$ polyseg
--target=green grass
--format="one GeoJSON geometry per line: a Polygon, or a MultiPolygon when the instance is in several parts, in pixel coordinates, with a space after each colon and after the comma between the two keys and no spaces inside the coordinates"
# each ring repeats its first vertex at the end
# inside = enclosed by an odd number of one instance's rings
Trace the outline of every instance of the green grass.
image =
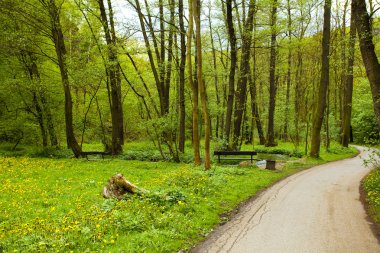
{"type": "Polygon", "coordinates": [[[363,181],[363,188],[365,192],[366,202],[367,200],[368,205],[368,209],[370,216],[371,216],[378,227],[380,230],[380,168],[377,168],[367,175],[366,177],[363,181]]]}
{"type": "Polygon", "coordinates": [[[266,187],[287,176],[310,166],[354,155],[355,149],[342,149],[335,153],[322,153],[320,159],[303,158],[289,162],[279,171],[267,171],[252,167],[219,166],[215,164],[210,172],[188,164],[178,164],[167,162],[154,162],[128,161],[121,159],[88,161],[80,159],[60,159],[17,157],[0,157],[0,252],[33,252],[38,251],[59,252],[176,252],[180,249],[187,250],[193,245],[200,241],[219,223],[223,221],[222,214],[230,212],[240,203],[266,187]],[[110,177],[119,172],[123,173],[128,180],[149,191],[145,196],[130,196],[124,201],[106,200],[101,197],[102,188],[110,177]]]}

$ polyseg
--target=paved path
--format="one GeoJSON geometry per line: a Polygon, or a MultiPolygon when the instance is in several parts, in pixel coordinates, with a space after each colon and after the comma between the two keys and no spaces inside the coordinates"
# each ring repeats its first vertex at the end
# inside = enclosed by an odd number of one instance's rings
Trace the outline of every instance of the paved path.
{"type": "MultiPolygon", "coordinates": [[[[249,252],[256,253],[286,252],[293,253],[362,253],[380,253],[380,245],[372,230],[360,198],[359,188],[360,180],[369,172],[358,155],[358,157],[330,163],[312,168],[294,175],[280,182],[261,194],[258,198],[248,204],[228,223],[220,227],[209,236],[207,240],[196,248],[193,252],[211,252],[220,253],[224,252],[239,253],[249,252]]],[[[362,151],[361,155],[366,157],[367,153],[362,151]]]]}

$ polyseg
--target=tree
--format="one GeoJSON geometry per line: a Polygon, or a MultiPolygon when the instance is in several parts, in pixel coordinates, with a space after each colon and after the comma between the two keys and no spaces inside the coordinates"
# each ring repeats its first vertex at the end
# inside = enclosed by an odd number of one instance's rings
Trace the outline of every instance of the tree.
{"type": "Polygon", "coordinates": [[[351,121],[352,105],[353,83],[353,77],[354,79],[353,70],[354,61],[355,45],[356,34],[355,21],[353,7],[351,7],[350,30],[350,36],[348,46],[348,58],[347,69],[343,99],[342,132],[342,145],[347,148],[349,143],[351,132],[351,121]]]}
{"type": "Polygon", "coordinates": [[[330,38],[330,31],[331,23],[330,25],[331,15],[331,0],[325,0],[324,11],[323,35],[322,42],[322,65],[321,76],[316,103],[313,116],[313,122],[311,136],[311,144],[310,157],[319,157],[320,145],[320,133],[322,126],[326,105],[327,96],[327,92],[329,84],[329,60],[330,38]]]}
{"type": "MultiPolygon", "coordinates": [[[[202,53],[201,32],[201,4],[200,0],[193,0],[194,7],[193,7],[195,11],[194,15],[196,27],[196,34],[197,68],[197,76],[200,96],[202,107],[202,111],[205,128],[204,132],[205,148],[205,169],[207,170],[211,168],[210,146],[211,130],[211,123],[207,106],[207,99],[206,88],[203,77],[202,53]]],[[[197,110],[199,108],[194,108],[197,110]]]]}
{"type": "Polygon", "coordinates": [[[124,143],[124,139],[123,114],[121,96],[121,81],[120,66],[116,50],[116,37],[112,5],[111,0],[107,0],[108,6],[108,10],[109,14],[107,19],[107,15],[103,0],[98,0],[100,15],[101,20],[107,45],[108,61],[110,61],[106,64],[107,84],[108,89],[108,83],[111,88],[110,95],[110,101],[112,124],[112,154],[118,154],[122,152],[122,146],[124,143]]]}
{"type": "Polygon", "coordinates": [[[186,54],[186,33],[184,25],[184,19],[183,0],[179,0],[178,5],[179,18],[180,40],[180,54],[179,79],[179,108],[180,114],[179,137],[179,151],[184,152],[185,142],[185,122],[186,116],[185,111],[186,110],[185,103],[185,76],[186,54]]]}
{"type": "Polygon", "coordinates": [[[198,86],[198,82],[194,82],[193,76],[193,72],[192,61],[190,51],[191,53],[192,43],[193,29],[194,11],[194,7],[193,0],[188,0],[189,10],[189,16],[188,21],[189,19],[187,38],[187,54],[186,59],[188,71],[188,76],[189,84],[192,90],[192,135],[194,155],[194,162],[198,167],[201,163],[199,145],[200,147],[199,133],[199,129],[198,127],[199,123],[198,106],[199,102],[198,101],[199,95],[198,86]]]}
{"type": "Polygon", "coordinates": [[[358,33],[360,49],[367,76],[370,83],[375,114],[377,119],[377,125],[380,133],[380,65],[377,57],[375,51],[375,47],[373,41],[372,28],[371,24],[371,20],[366,8],[366,4],[364,0],[352,0],[352,14],[354,17],[354,23],[358,33]]]}
{"type": "Polygon", "coordinates": [[[228,85],[228,92],[227,107],[225,125],[225,133],[224,133],[227,143],[229,143],[229,138],[231,129],[232,121],[233,104],[234,100],[235,92],[235,71],[237,67],[237,59],[236,38],[235,31],[233,23],[232,8],[232,0],[226,0],[226,20],[228,32],[228,36],[230,44],[230,67],[228,85]]]}
{"type": "Polygon", "coordinates": [[[50,0],[46,3],[44,0],[40,0],[42,4],[48,8],[50,20],[52,38],[54,44],[61,76],[61,78],[64,90],[65,100],[65,119],[67,146],[72,149],[75,157],[80,157],[82,151],[75,137],[73,126],[72,101],[68,71],[66,61],[66,48],[63,34],[60,21],[60,12],[56,5],[55,0],[50,0]]]}
{"type": "Polygon", "coordinates": [[[234,135],[232,147],[234,150],[238,149],[238,141],[240,140],[242,119],[244,110],[245,110],[247,91],[247,85],[248,77],[250,73],[250,68],[249,63],[251,54],[250,51],[252,39],[253,24],[253,20],[256,8],[256,0],[250,0],[249,9],[247,18],[244,23],[244,28],[242,36],[242,52],[240,68],[240,75],[235,96],[236,96],[235,100],[234,123],[234,135]]]}
{"type": "Polygon", "coordinates": [[[270,20],[271,33],[270,52],[269,80],[269,101],[268,118],[267,141],[265,145],[269,147],[277,145],[274,139],[274,120],[276,93],[276,82],[275,78],[276,70],[277,46],[276,40],[277,32],[276,28],[277,10],[277,0],[272,0],[272,8],[270,20]]]}

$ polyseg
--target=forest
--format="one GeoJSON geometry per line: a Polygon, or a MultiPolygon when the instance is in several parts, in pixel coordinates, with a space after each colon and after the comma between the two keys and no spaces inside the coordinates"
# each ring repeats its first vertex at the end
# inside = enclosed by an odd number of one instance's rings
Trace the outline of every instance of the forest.
{"type": "Polygon", "coordinates": [[[358,0],[351,1],[275,0],[224,1],[174,0],[142,1],[42,0],[12,1],[2,0],[1,6],[0,66],[0,140],[14,149],[23,144],[45,149],[70,148],[75,157],[81,157],[86,144],[101,143],[103,151],[116,155],[126,151],[123,144],[138,141],[147,141],[159,151],[161,158],[179,162],[185,150],[192,153],[196,166],[204,161],[206,169],[211,167],[210,149],[239,150],[243,144],[274,146],[279,142],[291,142],[296,149],[317,158],[321,148],[328,150],[332,141],[347,147],[349,142],[375,144],[379,141],[380,115],[379,98],[380,86],[376,48],[378,37],[377,3],[358,0]]]}
{"type": "MultiPolygon", "coordinates": [[[[356,155],[369,153],[364,148],[351,145],[380,147],[380,65],[378,60],[380,32],[379,2],[371,0],[187,0],[0,0],[0,252],[189,252],[220,225],[229,222],[241,207],[278,182],[297,189],[283,180],[298,172],[332,161],[353,158],[321,169],[331,181],[339,175],[352,176],[362,188],[362,200],[367,202],[373,218],[380,225],[380,169],[371,172],[360,184],[359,171],[362,178],[369,170],[356,155]],[[213,151],[238,151],[257,152],[256,161],[218,161],[213,151]],[[129,190],[114,196],[112,181],[116,178],[128,180],[129,190]],[[265,160],[272,160],[276,167],[271,170],[265,167],[265,160]]],[[[337,181],[325,188],[318,184],[323,180],[316,178],[315,183],[329,191],[327,195],[320,191],[321,199],[338,203],[337,197],[349,202],[340,192],[357,193],[352,200],[358,205],[357,186],[344,185],[337,181]]],[[[380,167],[378,150],[364,164],[370,167],[380,167]]],[[[324,211],[318,202],[314,210],[319,213],[341,213],[332,205],[324,211]]],[[[304,211],[297,195],[295,205],[283,208],[294,214],[291,208],[304,211]]],[[[315,186],[303,184],[306,197],[315,195],[306,192],[315,186]]],[[[295,175],[317,176],[311,169],[295,175]]],[[[279,191],[266,202],[274,203],[279,191]]],[[[270,207],[266,204],[261,206],[266,214],[270,207]]],[[[355,208],[352,212],[360,220],[355,208]]],[[[306,225],[320,222],[308,221],[306,225]]]]}

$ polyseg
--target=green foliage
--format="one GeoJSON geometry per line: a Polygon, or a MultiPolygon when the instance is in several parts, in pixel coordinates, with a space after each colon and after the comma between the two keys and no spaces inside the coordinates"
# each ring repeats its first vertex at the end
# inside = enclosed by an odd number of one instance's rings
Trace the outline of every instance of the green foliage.
{"type": "Polygon", "coordinates": [[[366,200],[369,206],[369,212],[371,216],[378,225],[380,228],[380,169],[378,168],[377,168],[367,175],[363,182],[363,188],[365,192],[366,196],[366,200]]]}

